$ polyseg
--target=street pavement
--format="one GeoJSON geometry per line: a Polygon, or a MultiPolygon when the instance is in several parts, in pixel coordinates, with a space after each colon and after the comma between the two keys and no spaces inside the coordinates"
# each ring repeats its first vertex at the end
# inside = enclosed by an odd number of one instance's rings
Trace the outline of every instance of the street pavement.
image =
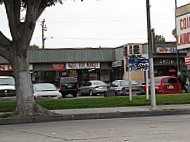
{"type": "Polygon", "coordinates": [[[153,116],[172,115],[189,114],[190,114],[190,104],[180,104],[176,105],[160,105],[153,108],[150,106],[142,106],[124,107],[120,107],[102,108],[98,108],[78,109],[74,109],[54,110],[50,110],[55,113],[59,115],[53,116],[48,116],[44,117],[40,116],[36,116],[24,118],[15,117],[11,118],[0,118],[0,125],[12,124],[29,123],[45,122],[56,121],[76,120],[95,119],[119,118],[138,117],[153,116]]]}

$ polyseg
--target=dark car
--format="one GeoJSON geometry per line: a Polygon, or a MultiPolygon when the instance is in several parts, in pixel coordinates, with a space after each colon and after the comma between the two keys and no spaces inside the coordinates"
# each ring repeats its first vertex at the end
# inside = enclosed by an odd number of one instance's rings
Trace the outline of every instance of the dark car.
{"type": "MultiPolygon", "coordinates": [[[[110,87],[110,91],[114,91],[116,96],[129,95],[129,80],[116,80],[112,82],[110,87]]],[[[135,80],[131,80],[131,85],[132,85],[131,87],[132,91],[132,95],[141,95],[145,94],[143,89],[142,85],[139,85],[135,80]]]]}
{"type": "MultiPolygon", "coordinates": [[[[173,76],[159,76],[161,77],[156,77],[154,78],[155,84],[155,90],[156,94],[169,94],[182,93],[181,86],[179,80],[178,81],[177,77],[173,76]]],[[[146,93],[146,85],[143,85],[143,87],[146,93]]],[[[149,83],[149,91],[150,89],[150,81],[149,83]]]]}
{"type": "Polygon", "coordinates": [[[74,96],[72,97],[77,97],[78,87],[78,85],[77,78],[71,77],[61,77],[60,79],[60,83],[59,88],[60,86],[60,91],[63,97],[64,97],[69,94],[71,94],[74,96]]]}

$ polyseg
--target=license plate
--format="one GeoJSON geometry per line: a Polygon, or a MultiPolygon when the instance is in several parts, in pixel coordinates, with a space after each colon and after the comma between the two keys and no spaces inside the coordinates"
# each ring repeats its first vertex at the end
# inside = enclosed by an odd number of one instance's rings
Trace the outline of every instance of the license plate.
{"type": "Polygon", "coordinates": [[[174,87],[175,86],[171,85],[170,84],[169,89],[174,89],[174,87]]]}

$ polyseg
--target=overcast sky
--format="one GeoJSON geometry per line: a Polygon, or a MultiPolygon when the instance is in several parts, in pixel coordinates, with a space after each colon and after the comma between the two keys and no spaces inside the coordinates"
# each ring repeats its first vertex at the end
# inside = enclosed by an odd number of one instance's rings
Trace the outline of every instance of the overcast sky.
{"type": "MultiPolygon", "coordinates": [[[[42,36],[41,27],[41,21],[45,18],[45,23],[47,27],[47,31],[45,31],[45,48],[65,48],[88,47],[117,47],[124,44],[136,42],[137,43],[142,43],[147,42],[147,35],[146,12],[146,0],[84,0],[84,3],[79,0],[64,0],[62,5],[58,4],[56,6],[52,7],[46,9],[37,22],[31,45],[35,44],[41,47],[42,45],[41,34],[42,36]]],[[[172,34],[172,31],[175,27],[175,0],[150,0],[151,9],[151,27],[155,29],[155,34],[162,35],[165,37],[166,41],[175,41],[172,34]]],[[[6,17],[4,7],[0,5],[0,29],[6,36],[10,37],[9,35],[6,17]]],[[[180,6],[190,3],[190,0],[178,0],[177,5],[180,6]]]]}

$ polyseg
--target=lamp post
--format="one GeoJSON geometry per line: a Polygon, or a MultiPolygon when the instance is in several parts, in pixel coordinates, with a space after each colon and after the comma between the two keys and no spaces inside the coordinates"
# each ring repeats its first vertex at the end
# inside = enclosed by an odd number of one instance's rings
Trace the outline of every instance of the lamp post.
{"type": "Polygon", "coordinates": [[[152,47],[154,46],[153,42],[154,44],[154,36],[153,32],[155,32],[151,30],[150,14],[150,7],[149,0],[146,0],[146,4],[147,18],[147,25],[148,41],[148,51],[149,59],[149,63],[150,69],[149,67],[150,75],[151,89],[150,93],[151,91],[151,104],[152,108],[155,108],[156,106],[155,88],[154,75],[153,60],[152,51],[152,47]]]}

